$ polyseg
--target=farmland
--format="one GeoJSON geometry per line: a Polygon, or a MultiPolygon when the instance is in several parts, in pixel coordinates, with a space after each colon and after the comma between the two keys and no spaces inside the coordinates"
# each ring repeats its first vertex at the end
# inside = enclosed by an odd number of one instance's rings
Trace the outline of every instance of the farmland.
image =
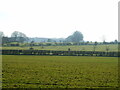
{"type": "MultiPolygon", "coordinates": [[[[69,47],[71,50],[72,51],[93,51],[94,50],[94,46],[92,45],[74,45],[70,46],[68,45],[66,46],[42,46],[44,47],[40,46],[34,46],[32,47],[36,50],[56,50],[67,51],[69,47]]],[[[106,46],[110,47],[109,48],[110,53],[112,51],[118,51],[118,44],[111,44],[109,45],[97,45],[95,49],[95,51],[106,51],[106,46]]],[[[21,50],[27,50],[31,47],[25,46],[15,46],[11,47],[1,47],[3,48],[0,47],[2,49],[8,49],[21,50]]]]}
{"type": "Polygon", "coordinates": [[[21,56],[13,55],[3,55],[3,65],[2,63],[3,69],[3,76],[2,74],[3,80],[2,78],[3,82],[2,87],[5,88],[114,88],[118,87],[118,58],[116,57],[101,57],[73,56],[37,56],[19,55],[21,56]]]}

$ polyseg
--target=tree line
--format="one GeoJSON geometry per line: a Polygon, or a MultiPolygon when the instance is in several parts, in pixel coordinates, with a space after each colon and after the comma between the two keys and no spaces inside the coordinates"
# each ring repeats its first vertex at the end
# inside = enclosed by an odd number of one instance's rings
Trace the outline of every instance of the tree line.
{"type": "Polygon", "coordinates": [[[31,42],[29,37],[28,37],[23,33],[18,31],[14,31],[11,35],[11,37],[6,37],[3,32],[0,32],[0,38],[2,41],[2,45],[8,44],[8,45],[12,44],[14,46],[20,46],[20,43],[28,43],[29,41],[29,45],[38,46],[47,46],[62,45],[95,45],[95,46],[99,44],[116,44],[119,42],[116,40],[112,42],[108,42],[102,41],[104,42],[100,43],[96,41],[97,42],[84,41],[84,37],[82,33],[78,31],[76,31],[71,35],[68,36],[68,37],[61,41],[61,39],[59,42],[55,42],[57,41],[51,39],[47,39],[47,41],[46,42],[42,42],[36,43],[33,39],[31,42]]]}
{"type": "MultiPolygon", "coordinates": [[[[3,42],[20,42],[21,43],[26,42],[31,38],[27,37],[24,33],[18,31],[14,31],[11,35],[11,37],[6,37],[3,32],[0,32],[0,38],[1,38],[3,42]]],[[[83,34],[81,32],[77,31],[76,31],[73,33],[74,34],[69,36],[63,41],[68,42],[78,42],[83,41],[83,34]]],[[[53,42],[53,40],[52,39],[48,39],[47,42],[53,42]]],[[[61,42],[61,41],[60,40],[60,42],[61,42]]]]}

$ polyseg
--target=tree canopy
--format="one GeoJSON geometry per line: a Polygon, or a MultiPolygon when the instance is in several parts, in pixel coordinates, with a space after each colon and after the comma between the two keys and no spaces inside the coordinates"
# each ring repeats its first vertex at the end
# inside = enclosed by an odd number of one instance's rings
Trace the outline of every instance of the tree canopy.
{"type": "Polygon", "coordinates": [[[81,32],[77,31],[76,31],[71,35],[66,38],[67,43],[68,42],[78,42],[83,41],[83,34],[81,32]]]}
{"type": "Polygon", "coordinates": [[[4,37],[4,33],[0,31],[0,38],[4,37]]]}
{"type": "Polygon", "coordinates": [[[16,31],[14,31],[11,35],[11,36],[14,40],[19,42],[23,42],[27,40],[28,40],[28,38],[24,33],[16,31]]]}

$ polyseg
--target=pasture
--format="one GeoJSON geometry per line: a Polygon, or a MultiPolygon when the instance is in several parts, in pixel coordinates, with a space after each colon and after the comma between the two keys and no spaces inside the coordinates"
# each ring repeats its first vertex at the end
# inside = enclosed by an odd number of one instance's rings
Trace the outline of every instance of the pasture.
{"type": "Polygon", "coordinates": [[[118,58],[116,57],[97,57],[77,56],[38,56],[22,55],[16,56],[18,55],[2,55],[3,59],[3,61],[2,68],[3,66],[2,75],[2,82],[3,80],[2,87],[5,88],[114,88],[118,87],[118,58]]]}
{"type": "MultiPolygon", "coordinates": [[[[70,47],[71,51],[94,51],[94,46],[92,45],[69,45],[71,46],[68,45],[66,46],[42,46],[44,47],[40,46],[34,46],[32,47],[36,50],[53,50],[64,51],[68,51],[68,47],[69,49],[70,47]]],[[[95,51],[106,51],[106,47],[109,47],[109,51],[111,52],[114,51],[118,51],[118,44],[113,44],[107,45],[103,44],[105,45],[98,45],[95,47],[95,51]]],[[[2,49],[7,50],[5,49],[9,50],[7,49],[20,50],[27,50],[31,47],[25,46],[20,47],[22,46],[11,46],[9,47],[0,47],[0,49],[2,49]]]]}

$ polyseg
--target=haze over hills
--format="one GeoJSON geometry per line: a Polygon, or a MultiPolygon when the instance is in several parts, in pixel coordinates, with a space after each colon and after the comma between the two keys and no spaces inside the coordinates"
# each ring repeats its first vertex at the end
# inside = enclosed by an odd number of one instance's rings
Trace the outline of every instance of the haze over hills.
{"type": "Polygon", "coordinates": [[[34,41],[35,42],[62,42],[66,39],[64,38],[48,38],[36,37],[31,37],[33,38],[29,38],[28,42],[34,41]]]}
{"type": "Polygon", "coordinates": [[[84,37],[82,33],[78,31],[76,31],[71,35],[70,35],[66,38],[29,38],[30,40],[28,41],[41,42],[61,42],[65,41],[70,42],[78,42],[83,41],[83,37],[84,37]]]}

